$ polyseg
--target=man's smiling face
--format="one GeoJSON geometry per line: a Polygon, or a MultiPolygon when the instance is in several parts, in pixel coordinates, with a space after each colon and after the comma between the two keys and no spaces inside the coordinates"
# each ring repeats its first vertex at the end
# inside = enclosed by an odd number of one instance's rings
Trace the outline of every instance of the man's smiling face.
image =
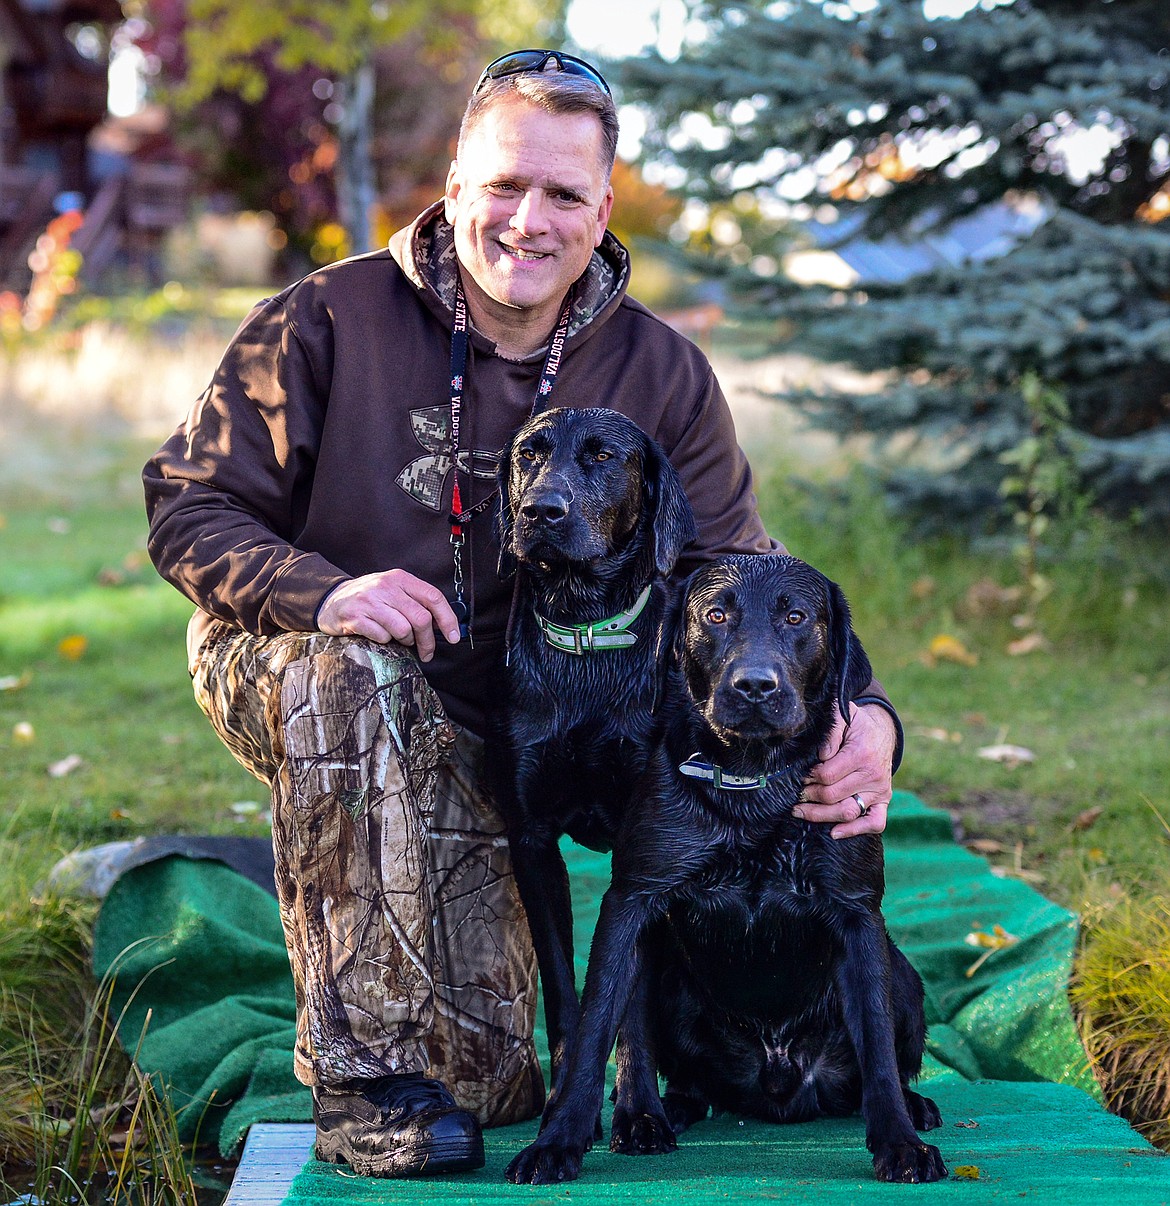
{"type": "Polygon", "coordinates": [[[504,97],[490,107],[467,133],[458,158],[451,166],[446,186],[445,213],[454,228],[456,249],[473,318],[483,332],[505,346],[527,342],[539,347],[554,325],[565,293],[584,270],[604,234],[614,198],[602,158],[602,125],[593,113],[552,114],[518,97],[504,97]]]}

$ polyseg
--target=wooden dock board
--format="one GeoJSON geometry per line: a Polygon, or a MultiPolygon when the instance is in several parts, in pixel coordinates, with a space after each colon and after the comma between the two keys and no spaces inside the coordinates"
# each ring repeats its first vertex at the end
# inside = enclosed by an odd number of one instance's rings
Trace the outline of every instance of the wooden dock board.
{"type": "Polygon", "coordinates": [[[223,1206],[280,1206],[293,1180],[312,1152],[315,1135],[315,1124],[291,1124],[257,1123],[249,1129],[242,1156],[223,1206]]]}

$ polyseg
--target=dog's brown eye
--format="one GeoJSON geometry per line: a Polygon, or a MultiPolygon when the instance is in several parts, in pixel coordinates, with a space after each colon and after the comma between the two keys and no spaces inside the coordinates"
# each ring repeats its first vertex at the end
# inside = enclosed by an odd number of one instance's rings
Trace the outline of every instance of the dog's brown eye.
{"type": "Polygon", "coordinates": [[[598,462],[602,462],[610,460],[612,455],[609,451],[600,451],[595,454],[595,460],[598,462]]]}
{"type": "Polygon", "coordinates": [[[726,620],[726,614],[721,608],[712,608],[706,614],[706,619],[713,624],[723,624],[726,620]]]}
{"type": "Polygon", "coordinates": [[[536,460],[536,455],[535,451],[529,448],[520,449],[520,456],[524,461],[532,462],[536,460]]]}
{"type": "Polygon", "coordinates": [[[786,616],[786,623],[793,626],[801,624],[806,618],[805,613],[799,610],[793,609],[788,612],[786,616]]]}

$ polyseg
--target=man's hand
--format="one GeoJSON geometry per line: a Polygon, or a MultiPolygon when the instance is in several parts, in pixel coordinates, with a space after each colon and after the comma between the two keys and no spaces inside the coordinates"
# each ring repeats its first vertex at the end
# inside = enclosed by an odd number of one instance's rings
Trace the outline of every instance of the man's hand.
{"type": "Polygon", "coordinates": [[[457,643],[460,635],[458,619],[440,590],[401,569],[393,569],[348,580],[335,588],[326,598],[318,611],[318,629],[329,636],[358,635],[382,644],[392,641],[414,646],[421,662],[429,661],[434,654],[436,626],[450,643],[457,643]]]}
{"type": "Polygon", "coordinates": [[[829,834],[836,839],[867,833],[881,833],[886,825],[888,805],[892,794],[892,761],[896,743],[896,728],[892,717],[880,705],[868,704],[852,708],[852,719],[847,729],[839,713],[829,737],[820,752],[820,762],[814,766],[805,782],[802,801],[794,811],[798,817],[815,822],[838,822],[829,834]]]}

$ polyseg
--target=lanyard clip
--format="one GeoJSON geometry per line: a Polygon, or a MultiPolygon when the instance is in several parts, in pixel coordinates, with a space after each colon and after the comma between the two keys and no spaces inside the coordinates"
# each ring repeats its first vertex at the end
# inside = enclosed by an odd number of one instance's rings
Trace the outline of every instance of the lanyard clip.
{"type": "Polygon", "coordinates": [[[463,528],[457,521],[457,516],[453,513],[450,518],[452,522],[450,538],[453,555],[454,598],[449,602],[458,620],[461,638],[470,640],[469,610],[464,597],[464,579],[462,551],[466,540],[463,528]]]}

